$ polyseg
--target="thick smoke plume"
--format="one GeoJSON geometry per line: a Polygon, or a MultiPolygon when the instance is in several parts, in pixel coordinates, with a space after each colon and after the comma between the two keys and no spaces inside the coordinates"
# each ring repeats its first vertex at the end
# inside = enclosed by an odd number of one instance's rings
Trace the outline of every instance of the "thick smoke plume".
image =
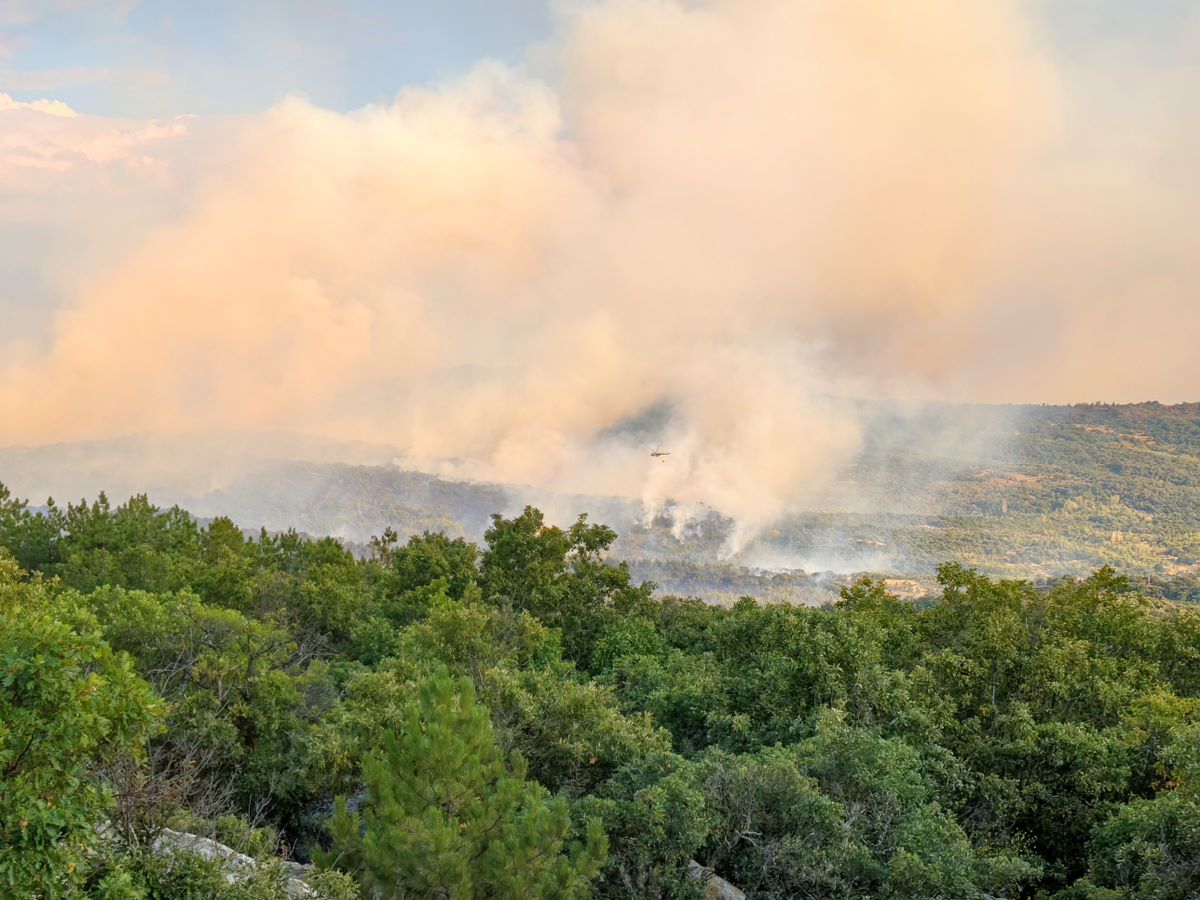
{"type": "MultiPolygon", "coordinates": [[[[644,498],[652,512],[667,501],[711,505],[743,522],[739,541],[825,483],[858,447],[861,423],[836,397],[887,395],[1039,400],[1177,396],[1200,375],[1195,353],[1170,356],[1196,333],[1195,208],[1185,208],[1171,179],[1188,168],[1174,150],[1151,179],[1140,166],[1181,135],[1151,128],[1135,153],[1112,147],[1093,92],[1056,62],[1017,3],[609,0],[565,15],[559,36],[517,69],[486,62],[452,83],[401,92],[392,104],[340,115],[294,99],[245,120],[152,122],[123,130],[129,153],[91,119],[52,107],[0,108],[40,134],[51,116],[60,178],[95,180],[116,193],[86,221],[120,229],[120,198],[137,211],[133,241],[76,278],[42,340],[7,334],[0,365],[0,444],[212,429],[282,429],[403,446],[403,463],[452,474],[644,498]],[[1153,316],[1178,322],[1155,353],[1103,347],[1153,316]],[[657,409],[654,429],[636,433],[625,426],[657,409]],[[663,463],[647,457],[654,441],[673,454],[663,463]]],[[[19,129],[0,142],[3,185],[28,159],[19,129]]]]}

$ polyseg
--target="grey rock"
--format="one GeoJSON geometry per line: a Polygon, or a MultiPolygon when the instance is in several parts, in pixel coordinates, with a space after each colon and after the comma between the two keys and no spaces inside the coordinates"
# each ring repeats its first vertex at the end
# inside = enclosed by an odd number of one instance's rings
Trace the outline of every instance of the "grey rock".
{"type": "MultiPolygon", "coordinates": [[[[219,861],[224,869],[226,881],[231,884],[252,873],[259,865],[256,860],[212,839],[164,828],[159,833],[151,847],[157,855],[169,856],[179,852],[192,853],[205,859],[219,861]]],[[[312,867],[286,861],[283,865],[286,876],[285,890],[290,897],[307,897],[313,895],[313,891],[304,880],[312,867]]]]}
{"type": "Polygon", "coordinates": [[[746,896],[742,891],[718,875],[711,869],[702,865],[694,860],[688,860],[687,866],[689,875],[693,878],[705,881],[705,900],[745,900],[746,896]]]}

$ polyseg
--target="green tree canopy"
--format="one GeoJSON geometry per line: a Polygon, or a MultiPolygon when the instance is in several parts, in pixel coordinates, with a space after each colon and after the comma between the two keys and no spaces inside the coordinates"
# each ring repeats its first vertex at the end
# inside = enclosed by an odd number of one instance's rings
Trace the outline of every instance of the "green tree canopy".
{"type": "Polygon", "coordinates": [[[361,812],[350,812],[343,798],[330,825],[334,849],[319,858],[356,874],[367,897],[443,896],[455,898],[584,897],[605,860],[607,841],[597,822],[589,823],[584,842],[570,842],[571,826],[565,798],[552,799],[545,789],[526,779],[525,763],[517,753],[506,761],[496,743],[487,709],[477,702],[471,680],[442,674],[425,681],[403,712],[403,728],[385,738],[382,751],[371,756],[363,767],[367,793],[361,812]]]}
{"type": "Polygon", "coordinates": [[[40,582],[22,582],[15,562],[0,550],[0,894],[13,897],[57,896],[81,881],[110,797],[98,774],[103,765],[121,755],[143,755],[148,737],[158,728],[161,707],[126,655],[113,652],[88,616],[57,601],[40,582]]]}

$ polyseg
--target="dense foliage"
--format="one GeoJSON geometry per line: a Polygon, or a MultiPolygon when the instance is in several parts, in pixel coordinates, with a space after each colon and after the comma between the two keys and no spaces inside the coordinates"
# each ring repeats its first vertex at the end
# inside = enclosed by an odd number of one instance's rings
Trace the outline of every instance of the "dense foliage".
{"type": "Polygon", "coordinates": [[[226,518],[202,526],[180,510],[158,510],[144,498],[32,510],[0,489],[0,896],[282,897],[281,855],[345,871],[321,876],[319,895],[498,897],[687,897],[701,892],[688,861],[710,867],[754,897],[1181,898],[1200,896],[1200,609],[1136,592],[1110,570],[1041,587],[944,565],[934,602],[906,604],[869,579],[845,588],[838,603],[816,608],[739,602],[726,608],[660,595],[605,558],[617,535],[583,519],[566,529],[547,525],[537,510],[494,520],[481,546],[429,532],[402,543],[388,531],[359,559],[335,540],[262,533],[247,537],[226,518]],[[263,862],[234,885],[204,860],[153,853],[155,837],[166,826],[213,835],[263,862]]]}

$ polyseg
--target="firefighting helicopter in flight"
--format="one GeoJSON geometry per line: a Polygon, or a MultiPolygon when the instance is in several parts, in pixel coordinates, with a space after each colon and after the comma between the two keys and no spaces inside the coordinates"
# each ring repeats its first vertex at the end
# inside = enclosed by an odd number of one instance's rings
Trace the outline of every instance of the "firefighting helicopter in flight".
{"type": "Polygon", "coordinates": [[[664,457],[671,455],[669,451],[661,451],[656,447],[650,454],[651,457],[659,459],[661,462],[665,462],[664,457]]]}

